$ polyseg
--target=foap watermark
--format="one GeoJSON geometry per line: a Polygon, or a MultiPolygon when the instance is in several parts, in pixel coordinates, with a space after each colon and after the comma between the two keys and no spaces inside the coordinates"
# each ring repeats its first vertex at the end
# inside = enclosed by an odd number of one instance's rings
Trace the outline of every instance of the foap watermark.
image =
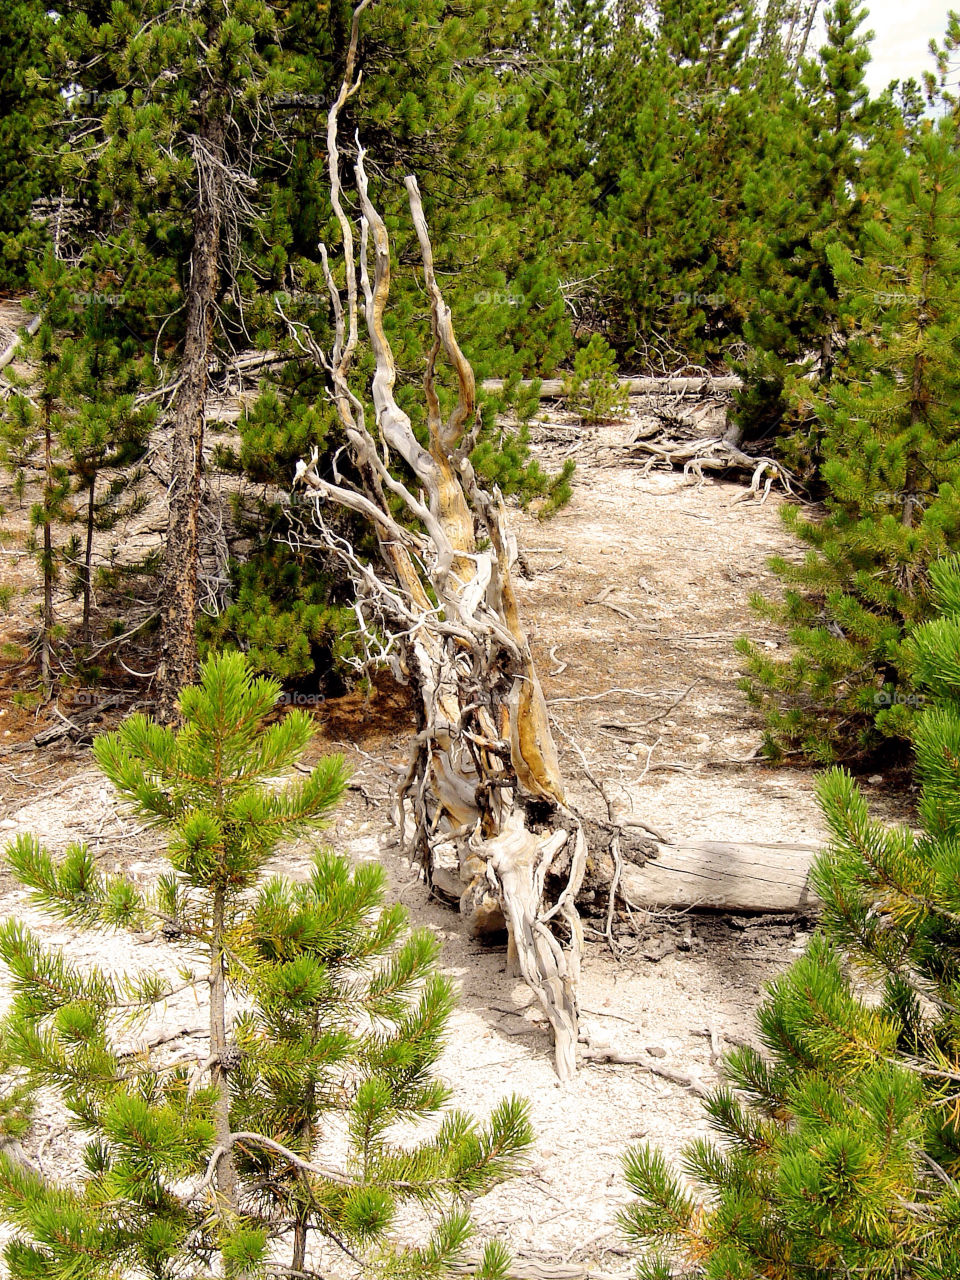
{"type": "Polygon", "coordinates": [[[504,290],[481,290],[473,296],[474,305],[505,305],[516,306],[521,304],[523,300],[522,294],[514,290],[511,285],[504,290]]]}
{"type": "Polygon", "coordinates": [[[69,96],[69,102],[71,106],[83,106],[102,107],[112,105],[122,105],[126,100],[126,95],[124,89],[116,89],[108,91],[85,90],[74,93],[69,96]]]}
{"type": "Polygon", "coordinates": [[[323,293],[298,290],[280,291],[272,293],[273,300],[281,306],[304,306],[321,307],[329,303],[329,296],[323,293]]]}
{"type": "Polygon", "coordinates": [[[725,294],[716,292],[706,293],[684,291],[673,294],[673,305],[686,305],[720,307],[726,303],[727,299],[725,294]]]}
{"type": "Polygon", "coordinates": [[[318,693],[311,693],[296,691],[282,691],[276,702],[276,706],[301,707],[315,707],[324,704],[326,700],[325,695],[318,693]]]}
{"type": "Polygon", "coordinates": [[[509,109],[523,107],[526,102],[526,96],[518,92],[512,92],[498,95],[487,91],[480,91],[475,96],[474,101],[480,107],[498,114],[509,109]]]}
{"type": "Polygon", "coordinates": [[[906,694],[896,691],[880,690],[874,696],[874,705],[878,707],[888,707],[896,705],[900,705],[916,708],[926,705],[927,699],[924,695],[915,693],[906,694]]]}
{"type": "Polygon", "coordinates": [[[82,307],[99,306],[105,306],[118,307],[124,305],[127,297],[121,293],[108,293],[100,291],[79,291],[71,294],[71,301],[73,305],[82,307]]]}
{"type": "Polygon", "coordinates": [[[80,689],[70,695],[70,699],[73,704],[78,707],[96,707],[107,701],[107,695],[91,689],[80,689]]]}
{"type": "Polygon", "coordinates": [[[895,491],[878,491],[870,495],[868,500],[870,507],[902,509],[908,501],[915,508],[924,509],[934,495],[918,491],[897,490],[895,491]]]}

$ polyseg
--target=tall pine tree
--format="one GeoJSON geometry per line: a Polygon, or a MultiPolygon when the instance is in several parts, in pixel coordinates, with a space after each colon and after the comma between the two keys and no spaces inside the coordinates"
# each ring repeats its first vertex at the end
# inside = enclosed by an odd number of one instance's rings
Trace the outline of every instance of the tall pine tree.
{"type": "Polygon", "coordinates": [[[860,196],[860,175],[875,113],[864,78],[869,57],[868,36],[860,30],[867,11],[852,0],[836,0],[827,13],[827,39],[817,57],[804,61],[797,91],[789,91],[781,74],[782,100],[766,123],[764,150],[744,190],[745,238],[743,250],[743,289],[750,302],[743,330],[748,356],[736,365],[746,384],[738,399],[737,419],[747,435],[759,436],[777,432],[793,437],[790,455],[794,464],[808,471],[820,457],[819,431],[811,400],[811,378],[826,385],[834,372],[845,323],[842,299],[827,250],[835,244],[858,250],[864,218],[860,196]]]}
{"type": "Polygon", "coordinates": [[[861,258],[839,243],[828,249],[830,269],[859,328],[849,345],[844,372],[812,400],[822,426],[827,512],[822,520],[806,518],[796,506],[785,509],[789,525],[811,548],[801,565],[778,559],[772,565],[788,586],[785,605],[764,610],[791,626],[792,656],[778,661],[743,642],[748,661],[747,691],[768,713],[768,745],[773,752],[796,748],[820,760],[861,754],[878,743],[878,723],[905,683],[898,648],[907,625],[922,619],[929,608],[928,565],[960,544],[960,449],[955,428],[960,405],[960,172],[954,123],[947,116],[937,125],[927,124],[885,207],[864,227],[865,253],[861,258]]]}

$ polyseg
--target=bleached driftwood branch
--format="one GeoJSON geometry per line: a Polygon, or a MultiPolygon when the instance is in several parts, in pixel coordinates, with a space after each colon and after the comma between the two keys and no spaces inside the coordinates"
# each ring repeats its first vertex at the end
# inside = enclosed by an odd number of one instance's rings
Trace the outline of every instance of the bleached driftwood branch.
{"type": "Polygon", "coordinates": [[[322,544],[342,557],[356,586],[358,627],[372,657],[387,657],[398,677],[417,689],[420,724],[395,801],[399,831],[436,883],[442,870],[447,894],[460,889],[460,907],[474,932],[508,931],[508,959],[534,991],[553,1029],[558,1074],[572,1076],[578,1035],[577,988],[582,933],[575,903],[587,856],[582,826],[568,805],[541,686],[519,614],[511,572],[517,554],[501,498],[481,487],[469,459],[479,427],[474,372],[456,340],[453,319],[436,279],[428,226],[415,177],[405,180],[430,306],[432,338],[423,379],[429,445],[423,447],[394,395],[396,363],[382,324],[390,289],[390,245],[386,226],[370,197],[360,139],[354,173],[362,217],[357,256],[354,231],[343,206],[338,135],[339,112],[360,84],[354,74],[360,16],[371,0],[363,0],[354,11],[345,75],[326,122],[331,200],[343,243],[345,292],[336,284],[325,246],[320,254],[335,323],[332,346],[325,351],[306,327],[287,320],[294,341],[324,369],[350,454],[352,479],[343,477],[335,461],[322,475],[317,453],[298,464],[295,480],[314,497],[313,523],[322,544]],[[376,365],[371,387],[376,423],[368,424],[363,403],[349,385],[361,309],[376,365]],[[368,519],[376,535],[382,568],[366,564],[327,515],[339,506],[368,519]],[[444,417],[434,381],[440,357],[457,376],[457,402],[444,417]],[[552,908],[544,903],[545,878],[563,850],[569,865],[566,887],[552,908]],[[415,479],[415,487],[396,477],[392,459],[401,459],[415,479]],[[532,801],[540,807],[535,831],[527,815],[532,801]],[[405,515],[395,516],[390,500],[399,500],[405,515]]]}

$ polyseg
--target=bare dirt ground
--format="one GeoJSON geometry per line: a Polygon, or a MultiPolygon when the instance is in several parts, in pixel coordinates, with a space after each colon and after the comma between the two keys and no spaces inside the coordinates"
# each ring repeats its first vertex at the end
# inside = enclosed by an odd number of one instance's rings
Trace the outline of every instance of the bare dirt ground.
{"type": "MultiPolygon", "coordinates": [[[[515,525],[530,574],[518,584],[547,698],[561,730],[577,737],[595,774],[618,784],[640,818],[673,837],[816,843],[824,834],[810,771],[741,763],[760,743],[760,722],[738,691],[734,639],[745,632],[774,647],[784,640],[750,616],[750,593],[776,590],[767,558],[793,552],[778,517],[779,499],[737,504],[738,484],[709,481],[697,489],[674,473],[642,471],[619,446],[623,425],[577,432],[558,414],[537,436],[536,449],[551,464],[574,449],[578,464],[572,502],[548,523],[518,512],[515,525]]],[[[524,986],[504,976],[504,955],[467,940],[455,915],[432,900],[392,841],[387,798],[410,724],[403,698],[380,687],[366,701],[357,695],[320,707],[317,751],[342,750],[355,768],[353,789],[326,838],[354,859],[380,859],[415,923],[433,928],[444,940],[443,963],[462,988],[441,1068],[459,1105],[484,1112],[503,1094],[517,1092],[530,1098],[537,1137],[530,1176],[507,1184],[474,1205],[482,1235],[502,1237],[519,1256],[544,1263],[582,1265],[581,1275],[627,1276],[634,1264],[619,1242],[614,1215],[627,1198],[620,1170],[625,1145],[646,1138],[672,1156],[707,1128],[695,1092],[634,1066],[585,1064],[574,1083],[561,1086],[553,1072],[547,1034],[524,986]]],[[[624,924],[616,957],[599,935],[589,935],[582,985],[583,1025],[591,1044],[648,1052],[654,1060],[708,1085],[716,1083],[715,1050],[754,1036],[753,1015],[764,986],[802,950],[812,922],[796,918],[765,921],[692,913],[682,917],[639,915],[624,924]]],[[[86,749],[69,747],[57,753],[18,752],[23,725],[0,735],[0,838],[34,831],[56,852],[75,839],[88,839],[111,869],[115,863],[148,880],[156,873],[152,843],[130,818],[119,817],[86,749]]],[[[0,876],[0,909],[35,924],[75,960],[96,960],[106,967],[162,965],[165,960],[152,942],[85,937],[41,918],[4,871],[0,876]]],[[[44,1104],[26,1147],[49,1173],[78,1169],[75,1148],[55,1109],[44,1104]]],[[[561,754],[574,796],[587,811],[602,812],[573,752],[561,738],[561,754]]],[[[287,851],[280,870],[303,876],[311,858],[306,846],[287,851]]],[[[197,1011],[171,1001],[165,1025],[193,1026],[197,1011]]],[[[899,816],[902,804],[877,784],[872,788],[880,814],[899,816]]],[[[330,1259],[324,1270],[338,1276],[340,1264],[330,1259]]]]}

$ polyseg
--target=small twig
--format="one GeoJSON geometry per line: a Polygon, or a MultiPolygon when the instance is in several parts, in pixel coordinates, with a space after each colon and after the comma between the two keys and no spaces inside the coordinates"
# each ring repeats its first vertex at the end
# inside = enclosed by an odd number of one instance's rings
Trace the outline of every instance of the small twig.
{"type": "Polygon", "coordinates": [[[701,682],[702,677],[697,677],[683,692],[674,702],[663,711],[658,713],[642,723],[640,727],[645,728],[670,714],[677,706],[679,706],[696,685],[701,682]]]}
{"type": "Polygon", "coordinates": [[[581,1005],[581,1012],[594,1016],[619,1020],[635,1026],[636,1019],[610,1012],[591,1009],[581,1005]]]}
{"type": "Polygon", "coordinates": [[[658,691],[646,691],[617,687],[613,687],[602,692],[592,695],[556,697],[546,700],[551,705],[562,703],[575,703],[600,701],[614,694],[626,695],[643,698],[656,698],[664,695],[658,691]]]}
{"type": "Polygon", "coordinates": [[[93,659],[108,648],[124,642],[134,636],[151,622],[160,616],[160,610],[151,613],[135,627],[123,633],[108,640],[96,648],[87,656],[88,660],[93,659]]]}
{"type": "Polygon", "coordinates": [[[135,1048],[117,1053],[118,1060],[137,1056],[147,1049],[152,1049],[182,1038],[189,1038],[207,1033],[207,1029],[203,1027],[196,1027],[192,1028],[183,1028],[173,1031],[163,1032],[143,1042],[135,1048]]]}
{"type": "Polygon", "coordinates": [[[356,1181],[343,1172],[306,1160],[290,1149],[264,1135],[253,1132],[241,1131],[230,1134],[227,1141],[218,1145],[209,1158],[204,1176],[190,1198],[196,1198],[212,1183],[218,1163],[238,1142],[261,1147],[288,1160],[294,1167],[307,1173],[311,1173],[342,1186],[354,1186],[356,1181]]]}
{"type": "Polygon", "coordinates": [[[638,623],[639,619],[635,615],[625,608],[608,601],[600,601],[602,605],[634,623],[638,623]]]}
{"type": "Polygon", "coordinates": [[[549,651],[549,656],[552,662],[560,664],[549,672],[550,676],[555,677],[561,675],[567,668],[569,664],[567,661],[560,661],[555,653],[559,645],[553,645],[549,651]]]}
{"type": "Polygon", "coordinates": [[[689,1090],[703,1097],[710,1096],[711,1090],[700,1081],[691,1075],[652,1061],[642,1054],[623,1052],[613,1048],[586,1048],[582,1054],[584,1061],[638,1066],[645,1071],[689,1090]]]}

